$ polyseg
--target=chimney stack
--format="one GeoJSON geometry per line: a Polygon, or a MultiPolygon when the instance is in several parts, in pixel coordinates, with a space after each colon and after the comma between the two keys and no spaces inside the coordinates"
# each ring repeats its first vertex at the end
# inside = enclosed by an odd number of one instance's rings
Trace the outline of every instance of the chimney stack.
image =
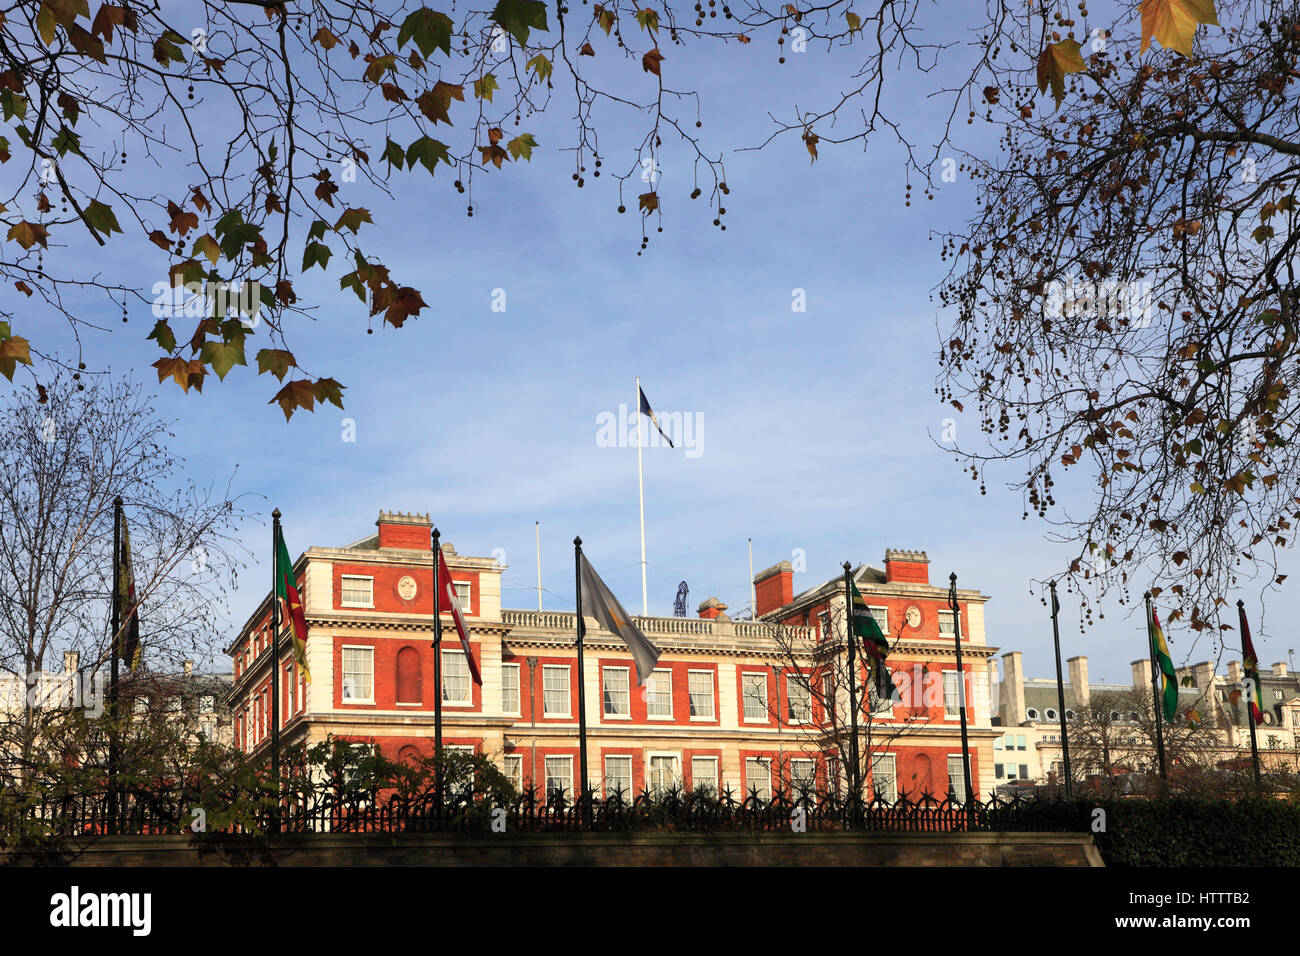
{"type": "Polygon", "coordinates": [[[789,604],[793,599],[793,569],[790,561],[783,561],[758,573],[754,578],[756,609],[756,616],[760,616],[789,604]]]}
{"type": "Polygon", "coordinates": [[[1026,721],[1022,658],[1021,652],[1014,651],[1002,654],[1003,666],[1003,690],[1002,701],[1005,709],[1003,722],[1005,726],[1018,726],[1026,721]]]}
{"type": "Polygon", "coordinates": [[[706,619],[726,618],[727,616],[723,613],[729,606],[721,602],[715,597],[711,597],[702,602],[698,607],[699,618],[706,619]]]}
{"type": "Polygon", "coordinates": [[[397,549],[430,551],[432,523],[427,514],[415,514],[381,511],[376,522],[379,536],[378,547],[382,549],[388,548],[397,549]]]}
{"type": "Polygon", "coordinates": [[[1070,684],[1073,690],[1077,708],[1082,711],[1088,709],[1090,698],[1090,691],[1087,660],[1086,656],[1077,656],[1068,659],[1067,664],[1070,684]]]}
{"type": "Polygon", "coordinates": [[[918,551],[888,548],[885,553],[885,561],[886,583],[892,582],[929,584],[928,569],[929,561],[925,551],[918,551]]]}
{"type": "Polygon", "coordinates": [[[1150,690],[1152,683],[1152,671],[1150,659],[1145,658],[1131,662],[1133,685],[1135,689],[1150,690]]]}

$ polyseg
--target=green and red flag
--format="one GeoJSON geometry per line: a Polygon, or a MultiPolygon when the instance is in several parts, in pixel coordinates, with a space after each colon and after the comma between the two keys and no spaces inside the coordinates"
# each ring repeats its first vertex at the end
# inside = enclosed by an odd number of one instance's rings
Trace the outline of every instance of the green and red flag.
{"type": "Polygon", "coordinates": [[[852,622],[852,632],[861,638],[877,696],[883,700],[893,698],[895,691],[892,676],[885,662],[889,649],[889,644],[879,625],[853,581],[850,581],[852,604],[851,612],[852,622]]]}
{"type": "Polygon", "coordinates": [[[1258,659],[1252,643],[1251,636],[1243,605],[1239,603],[1238,608],[1242,639],[1243,665],[1246,679],[1251,681],[1253,689],[1250,698],[1250,708],[1253,719],[1256,724],[1260,724],[1263,718],[1262,703],[1262,690],[1259,677],[1258,659]]]}
{"type": "Polygon", "coordinates": [[[291,623],[293,652],[301,673],[307,682],[311,680],[306,655],[307,628],[302,600],[294,580],[290,556],[281,531],[277,527],[275,565],[275,596],[282,606],[281,619],[291,623]]]}
{"type": "Polygon", "coordinates": [[[115,598],[117,605],[119,628],[114,638],[114,653],[133,670],[138,666],[140,659],[140,645],[138,612],[139,608],[132,565],[128,527],[124,515],[121,519],[121,535],[115,567],[115,598]]]}
{"type": "Polygon", "coordinates": [[[1167,643],[1154,608],[1152,608],[1152,622],[1151,639],[1157,666],[1161,675],[1161,699],[1164,718],[1168,721],[1173,721],[1177,709],[1178,689],[1175,671],[1167,643]]]}

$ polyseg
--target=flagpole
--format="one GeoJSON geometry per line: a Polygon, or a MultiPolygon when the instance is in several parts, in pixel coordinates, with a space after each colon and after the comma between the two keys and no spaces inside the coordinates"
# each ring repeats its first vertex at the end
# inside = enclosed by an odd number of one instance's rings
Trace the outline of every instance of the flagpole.
{"type": "Polygon", "coordinates": [[[858,709],[856,688],[857,678],[855,655],[855,641],[851,584],[851,564],[847,560],[843,564],[846,607],[846,628],[850,706],[850,730],[849,753],[850,767],[849,782],[852,792],[852,806],[855,826],[860,811],[861,793],[861,781],[858,744],[858,709]]]}
{"type": "Polygon", "coordinates": [[[585,633],[585,623],[583,609],[581,580],[582,542],[580,537],[574,537],[575,553],[576,629],[578,692],[579,740],[579,769],[581,782],[576,794],[583,808],[584,822],[586,818],[587,762],[587,735],[585,711],[584,655],[583,644],[585,633]]]}
{"type": "Polygon", "coordinates": [[[1163,740],[1162,704],[1159,691],[1160,672],[1155,650],[1154,625],[1154,613],[1151,592],[1147,591],[1144,596],[1146,605],[1148,632],[1149,653],[1152,669],[1152,687],[1156,729],[1159,767],[1161,779],[1167,781],[1166,761],[1163,740]]]}
{"type": "Polygon", "coordinates": [[[643,617],[648,616],[648,608],[646,563],[643,478],[642,461],[642,432],[641,391],[638,375],[636,379],[637,395],[636,407],[637,421],[638,481],[640,517],[641,557],[641,578],[643,598],[643,617]]]}
{"type": "Polygon", "coordinates": [[[752,537],[747,539],[748,543],[749,571],[749,576],[751,587],[751,619],[757,621],[756,591],[754,583],[752,552],[752,537]]]}
{"type": "Polygon", "coordinates": [[[431,546],[433,561],[433,631],[435,700],[434,705],[435,729],[435,765],[436,769],[435,786],[440,810],[442,806],[443,790],[443,754],[442,709],[441,641],[442,637],[440,598],[440,573],[441,567],[440,532],[435,526],[431,533],[431,546]]]}
{"type": "MultiPolygon", "coordinates": [[[[1065,780],[1065,794],[1067,800],[1072,799],[1072,787],[1065,708],[1058,619],[1059,607],[1056,591],[1056,581],[1051,581],[1050,586],[1052,612],[1051,616],[1053,629],[1058,699],[1058,710],[1063,756],[1063,772],[1065,780]]],[[[1075,688],[1076,700],[1079,690],[1075,688]]]]}
{"type": "Polygon", "coordinates": [[[967,808],[973,825],[974,817],[974,798],[970,764],[966,706],[966,681],[962,662],[961,641],[961,617],[956,592],[957,575],[953,571],[950,575],[950,603],[954,620],[954,633],[958,686],[964,784],[967,808]]]}
{"type": "Polygon", "coordinates": [[[122,639],[121,631],[120,608],[122,583],[121,550],[120,539],[123,500],[118,495],[114,500],[114,514],[111,617],[110,683],[109,692],[110,728],[108,770],[108,832],[110,836],[117,832],[118,799],[117,794],[117,775],[119,759],[117,718],[118,714],[119,646],[122,639]]]}
{"type": "Polygon", "coordinates": [[[542,600],[542,580],[541,563],[540,540],[540,522],[535,520],[537,559],[537,586],[538,608],[539,612],[543,611],[542,600]]]}
{"type": "MultiPolygon", "coordinates": [[[[1259,759],[1254,711],[1256,688],[1252,687],[1250,691],[1250,697],[1246,707],[1249,724],[1254,775],[1257,791],[1261,785],[1259,759]]],[[[1239,622],[1243,639],[1243,667],[1247,657],[1244,637],[1248,631],[1244,609],[1244,602],[1240,598],[1237,603],[1239,615],[1239,622]]],[[[1256,659],[1255,674],[1252,682],[1257,684],[1259,680],[1258,661],[1256,659]]]]}
{"type": "Polygon", "coordinates": [[[270,724],[271,746],[271,774],[275,790],[275,805],[270,824],[271,832],[279,832],[280,780],[279,749],[279,679],[278,636],[281,623],[279,611],[278,589],[282,574],[289,574],[291,569],[281,569],[279,563],[279,545],[281,538],[281,513],[277,507],[272,513],[273,523],[273,576],[270,679],[271,683],[271,705],[270,724]]]}

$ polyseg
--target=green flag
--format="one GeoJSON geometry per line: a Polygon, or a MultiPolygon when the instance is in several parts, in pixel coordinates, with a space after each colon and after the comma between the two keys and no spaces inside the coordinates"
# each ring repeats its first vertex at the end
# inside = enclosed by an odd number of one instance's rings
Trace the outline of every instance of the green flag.
{"type": "Polygon", "coordinates": [[[850,581],[852,601],[851,615],[852,619],[852,632],[861,638],[868,662],[876,694],[881,700],[893,698],[895,691],[892,676],[885,662],[889,649],[888,641],[875,618],[871,613],[854,582],[850,581]]]}
{"type": "Polygon", "coordinates": [[[1172,721],[1177,711],[1178,689],[1175,670],[1167,644],[1156,613],[1153,607],[1152,612],[1152,631],[1151,638],[1158,668],[1162,678],[1162,690],[1161,694],[1163,715],[1166,720],[1172,721]]]}

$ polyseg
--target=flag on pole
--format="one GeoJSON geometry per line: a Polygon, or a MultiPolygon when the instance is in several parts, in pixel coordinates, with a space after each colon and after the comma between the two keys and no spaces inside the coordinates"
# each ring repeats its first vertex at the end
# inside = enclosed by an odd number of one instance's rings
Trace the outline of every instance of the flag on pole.
{"type": "Polygon", "coordinates": [[[294,657],[305,680],[309,683],[311,679],[306,657],[307,628],[302,600],[294,580],[290,556],[282,534],[277,527],[276,550],[277,577],[275,583],[275,596],[281,603],[281,620],[290,622],[294,657]]]}
{"type": "Polygon", "coordinates": [[[852,615],[853,631],[861,640],[867,657],[876,694],[880,700],[892,699],[895,691],[892,676],[884,661],[890,651],[888,642],[853,581],[850,582],[852,600],[852,615]]]}
{"type": "Polygon", "coordinates": [[[661,435],[668,443],[670,447],[675,447],[672,441],[662,428],[655,413],[652,409],[642,389],[638,385],[640,409],[640,413],[644,414],[649,417],[661,435]]]}
{"type": "Polygon", "coordinates": [[[638,686],[645,686],[661,653],[631,621],[631,617],[593,569],[586,557],[582,553],[580,568],[583,606],[578,612],[592,617],[602,626],[624,642],[632,653],[637,666],[638,686]]]}
{"type": "Polygon", "coordinates": [[[115,569],[115,598],[118,608],[119,630],[114,637],[114,653],[134,671],[140,661],[140,649],[138,603],[132,564],[128,527],[124,515],[121,520],[121,536],[115,569]]]}
{"type": "Polygon", "coordinates": [[[471,649],[467,627],[445,559],[439,544],[438,553],[439,568],[438,573],[439,584],[441,588],[440,609],[450,610],[457,629],[473,681],[481,687],[482,679],[471,649]]]}
{"type": "Polygon", "coordinates": [[[1258,660],[1253,645],[1248,624],[1245,616],[1244,607],[1239,609],[1239,615],[1242,634],[1243,663],[1246,679],[1253,681],[1253,692],[1250,698],[1250,706],[1252,715],[1256,724],[1262,723],[1263,716],[1262,705],[1262,691],[1258,669],[1258,660]]]}
{"type": "Polygon", "coordinates": [[[1163,715],[1166,720],[1172,721],[1176,713],[1178,693],[1177,682],[1174,667],[1168,647],[1155,610],[1152,607],[1152,639],[1157,663],[1162,679],[1162,689],[1161,694],[1163,715]]]}

